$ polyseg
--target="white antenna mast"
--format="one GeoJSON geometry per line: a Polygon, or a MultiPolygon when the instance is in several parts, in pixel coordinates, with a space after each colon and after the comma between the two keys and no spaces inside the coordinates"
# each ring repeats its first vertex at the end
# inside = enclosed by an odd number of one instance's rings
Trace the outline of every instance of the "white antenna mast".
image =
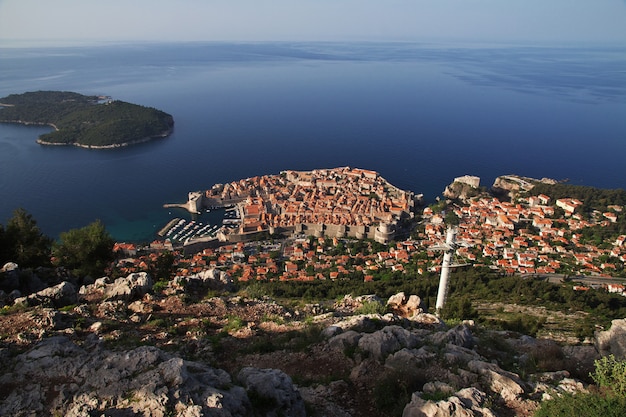
{"type": "Polygon", "coordinates": [[[463,266],[470,264],[465,264],[451,263],[452,257],[460,245],[456,243],[456,228],[450,226],[447,230],[445,244],[431,247],[431,249],[438,250],[442,250],[444,254],[442,265],[439,285],[436,304],[436,313],[438,317],[445,304],[448,291],[448,281],[451,268],[463,266]]]}

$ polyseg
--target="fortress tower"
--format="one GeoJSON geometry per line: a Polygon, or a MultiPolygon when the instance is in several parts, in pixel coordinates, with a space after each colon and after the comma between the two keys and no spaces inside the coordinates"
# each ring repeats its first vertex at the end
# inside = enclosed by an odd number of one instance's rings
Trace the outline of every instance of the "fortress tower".
{"type": "Polygon", "coordinates": [[[392,224],[384,223],[381,222],[379,226],[375,230],[374,240],[379,243],[386,244],[392,240],[395,235],[395,230],[392,224]]]}

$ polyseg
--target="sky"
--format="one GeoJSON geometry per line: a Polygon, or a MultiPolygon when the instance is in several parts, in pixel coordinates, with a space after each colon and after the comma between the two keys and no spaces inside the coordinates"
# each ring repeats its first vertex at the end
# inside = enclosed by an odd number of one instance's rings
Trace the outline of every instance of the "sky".
{"type": "Polygon", "coordinates": [[[143,41],[452,41],[512,43],[573,44],[626,44],[626,0],[0,0],[0,46],[55,45],[82,43],[143,41]]]}

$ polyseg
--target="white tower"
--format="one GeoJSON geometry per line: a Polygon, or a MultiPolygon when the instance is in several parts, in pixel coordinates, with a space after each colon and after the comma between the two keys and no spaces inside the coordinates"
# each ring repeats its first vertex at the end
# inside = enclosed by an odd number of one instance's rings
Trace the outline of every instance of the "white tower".
{"type": "Polygon", "coordinates": [[[431,249],[440,250],[444,252],[439,285],[436,303],[436,314],[439,315],[445,304],[448,291],[448,281],[450,272],[450,268],[458,267],[468,265],[467,263],[465,264],[452,263],[452,258],[457,249],[460,245],[456,243],[456,228],[452,227],[448,227],[447,231],[445,244],[432,247],[431,249]]]}
{"type": "Polygon", "coordinates": [[[455,245],[456,230],[450,226],[447,230],[446,241],[444,250],[444,254],[438,291],[436,305],[436,311],[438,315],[444,306],[448,290],[448,282],[450,266],[452,255],[456,249],[455,245]]]}

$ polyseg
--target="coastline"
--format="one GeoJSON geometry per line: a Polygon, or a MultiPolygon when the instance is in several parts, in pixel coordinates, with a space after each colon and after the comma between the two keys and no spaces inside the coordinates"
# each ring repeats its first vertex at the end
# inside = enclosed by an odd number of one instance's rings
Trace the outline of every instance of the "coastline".
{"type": "MultiPolygon", "coordinates": [[[[59,130],[55,124],[51,123],[44,123],[32,122],[20,120],[0,120],[0,123],[17,124],[28,126],[30,125],[41,126],[48,126],[52,127],[55,131],[59,130]]],[[[0,104],[0,106],[6,106],[4,105],[0,104]]]]}
{"type": "MultiPolygon", "coordinates": [[[[171,135],[173,128],[171,128],[156,135],[117,144],[105,145],[89,145],[76,142],[70,143],[62,143],[48,142],[41,139],[40,138],[36,139],[36,143],[47,146],[74,146],[86,149],[112,149],[125,147],[147,142],[152,140],[165,138],[171,135]]],[[[18,120],[2,120],[0,123],[6,123],[23,125],[27,126],[31,125],[40,126],[51,126],[55,131],[60,131],[54,123],[41,123],[18,120]]]]}
{"type": "Polygon", "coordinates": [[[138,144],[147,142],[153,140],[162,139],[168,137],[172,133],[173,129],[168,129],[168,131],[158,135],[143,138],[131,141],[121,143],[117,144],[105,145],[88,145],[80,143],[75,142],[71,143],[61,143],[47,142],[38,138],[36,142],[41,145],[50,146],[74,146],[86,149],[110,149],[121,148],[138,144]]]}

